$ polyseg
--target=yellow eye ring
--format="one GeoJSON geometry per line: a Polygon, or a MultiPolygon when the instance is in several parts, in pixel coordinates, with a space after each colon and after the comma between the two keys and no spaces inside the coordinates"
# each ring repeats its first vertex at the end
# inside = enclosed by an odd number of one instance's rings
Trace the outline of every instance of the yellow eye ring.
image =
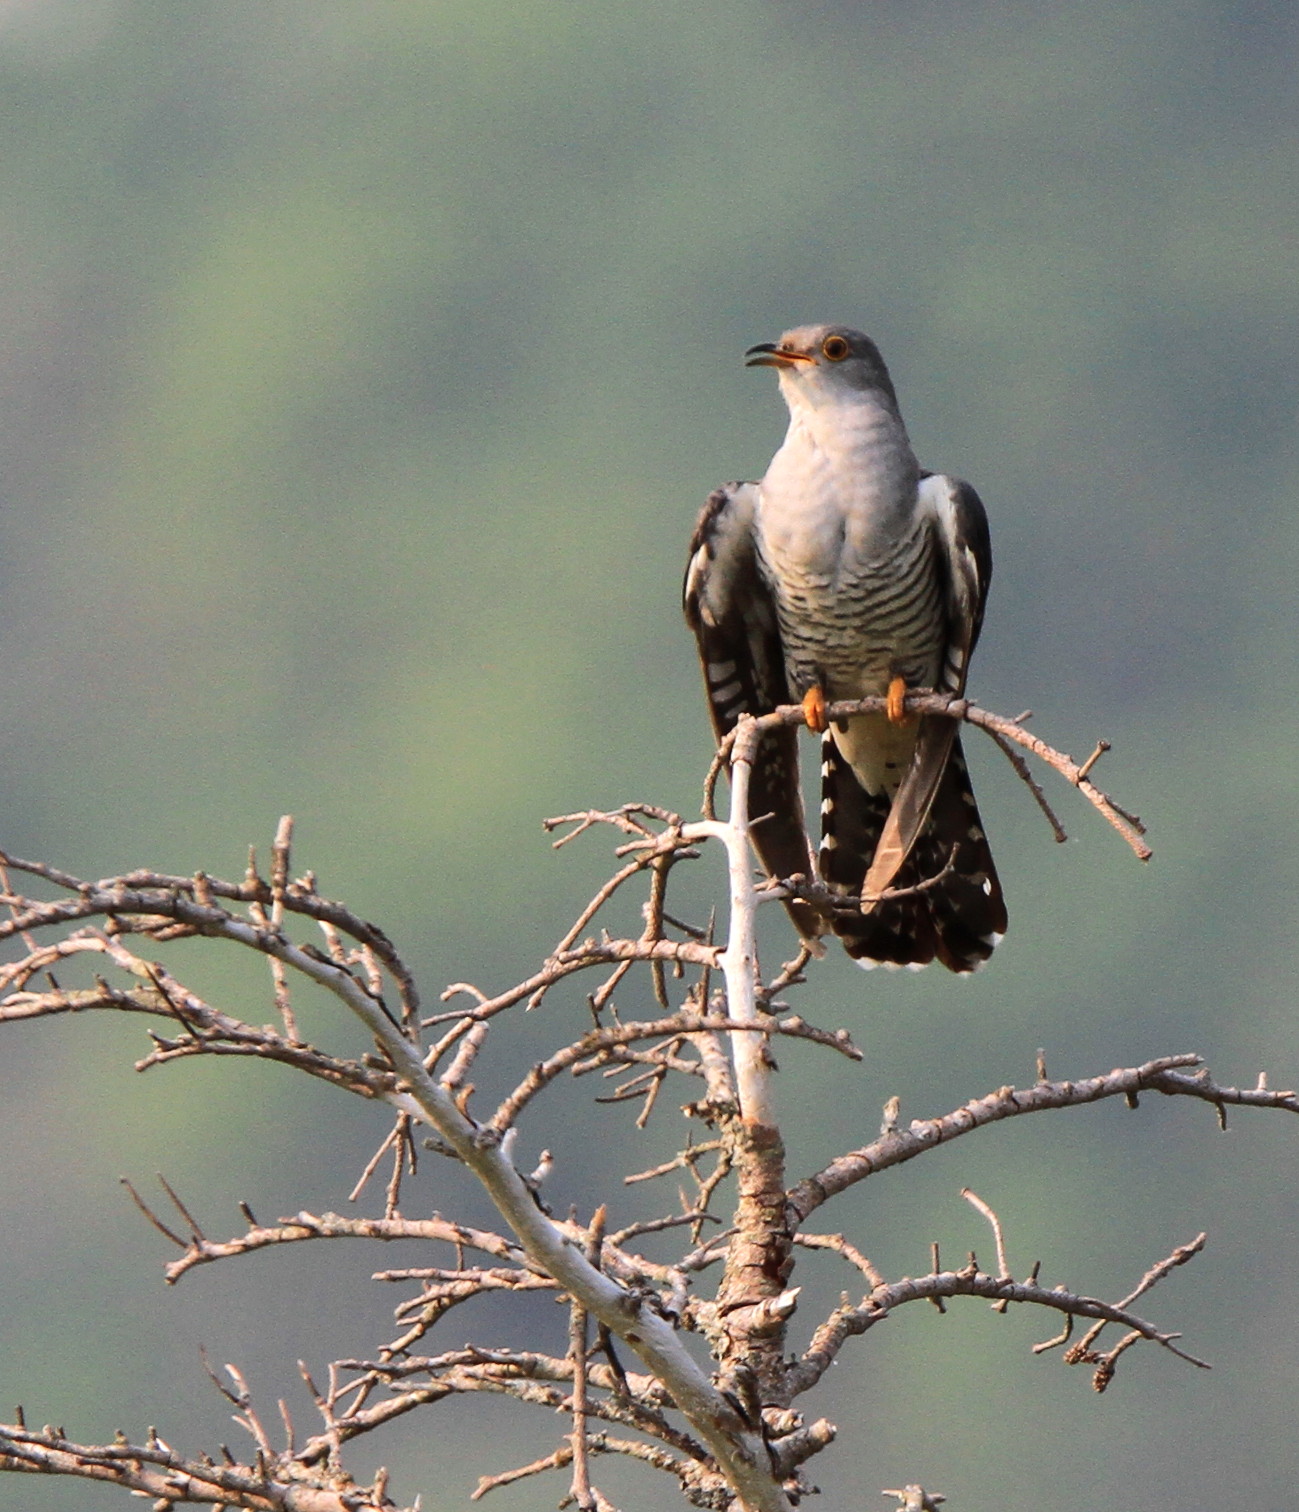
{"type": "Polygon", "coordinates": [[[842,361],[848,357],[851,349],[848,340],[841,335],[833,334],[824,339],[822,346],[822,353],[829,361],[836,362],[842,361]]]}

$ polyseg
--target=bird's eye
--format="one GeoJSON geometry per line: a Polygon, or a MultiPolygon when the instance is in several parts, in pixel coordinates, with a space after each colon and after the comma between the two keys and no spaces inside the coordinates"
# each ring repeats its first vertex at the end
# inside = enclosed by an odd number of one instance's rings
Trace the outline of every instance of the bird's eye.
{"type": "Polygon", "coordinates": [[[832,335],[826,337],[822,345],[823,354],[829,361],[839,362],[847,358],[850,352],[850,343],[841,335],[832,335]]]}

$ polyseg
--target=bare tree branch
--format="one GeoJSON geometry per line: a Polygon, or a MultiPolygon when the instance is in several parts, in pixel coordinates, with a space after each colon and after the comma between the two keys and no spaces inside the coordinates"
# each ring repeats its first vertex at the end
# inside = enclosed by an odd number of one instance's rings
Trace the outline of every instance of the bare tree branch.
{"type": "MultiPolygon", "coordinates": [[[[325,1239],[410,1240],[426,1247],[414,1263],[375,1271],[376,1281],[408,1289],[395,1304],[395,1338],[303,1377],[321,1420],[314,1434],[296,1435],[286,1407],[260,1414],[238,1369],[214,1377],[256,1450],[250,1463],[182,1458],[154,1436],[144,1445],[78,1446],[57,1429],[0,1429],[0,1469],[80,1475],[153,1497],[159,1509],[190,1503],[265,1512],[391,1512],[386,1474],[360,1487],[341,1468],[341,1450],[357,1438],[449,1397],[489,1393],[569,1418],[564,1440],[534,1462],[485,1474],[474,1495],[557,1469],[571,1474],[567,1501],[585,1512],[613,1512],[594,1471],[599,1456],[614,1452],[674,1477],[686,1501],[721,1512],[788,1512],[809,1489],[799,1468],[835,1440],[835,1425],[793,1410],[847,1346],[905,1303],[967,1296],[1050,1309],[1067,1325],[1045,1348],[1068,1346],[1075,1317],[1094,1324],[1062,1358],[1092,1365],[1100,1390],[1128,1349],[1147,1342],[1203,1366],[1131,1305],[1203,1247],[1204,1235],[1170,1253],[1118,1304],[1011,1275],[1000,1220],[986,1201],[964,1192],[993,1228],[997,1275],[970,1263],[920,1276],[886,1280],[854,1236],[802,1232],[813,1212],[856,1182],[1002,1119],[1152,1091],[1209,1102],[1299,1112],[1299,1094],[1217,1085],[1195,1055],[1168,1056],[1081,1081],[1047,1081],[1043,1063],[1032,1087],[1000,1089],[937,1118],[899,1124],[899,1099],[889,1098],[880,1135],[786,1189],[786,1155],[776,1112],[773,1039],[804,1041],[861,1060],[847,1031],[815,1028],[778,998],[805,983],[810,946],[774,974],[761,972],[754,939],[757,907],[783,896],[830,902],[813,878],[755,884],[747,782],[764,731],[805,721],[796,707],[739,722],[710,771],[701,823],[646,803],[546,820],[558,846],[600,831],[614,839],[614,866],[535,973],[492,994],[463,981],[445,990],[446,1011],[424,1016],[414,975],[385,933],[291,873],[292,820],[278,825],[265,879],[252,857],[241,882],[140,871],[94,882],[0,853],[1,933],[16,957],[0,967],[0,1023],[93,1010],[141,1015],[153,1040],[140,1070],[200,1054],[273,1060],[386,1107],[391,1121],[351,1193],[355,1201],[390,1156],[380,1218],[303,1212],[262,1225],[244,1205],[245,1232],[215,1241],[165,1178],[161,1217],[129,1186],[142,1213],[179,1253],[164,1270],[170,1284],[195,1267],[275,1247],[325,1239]],[[622,1179],[640,1210],[609,1232],[602,1200],[589,1224],[548,1211],[550,1153],[515,1164],[536,1099],[566,1074],[610,1078],[602,1103],[630,1104],[641,1128],[674,1093],[691,1129],[678,1152],[622,1179]],[[138,944],[179,949],[192,937],[228,941],[266,960],[272,1026],[254,1026],[206,1002],[138,944]],[[472,1344],[439,1351],[437,1327],[467,1301],[551,1291],[569,1310],[563,1353],[472,1344]],[[427,1148],[474,1175],[501,1215],[500,1231],[399,1212],[404,1178],[427,1148]],[[790,1354],[787,1329],[803,1295],[793,1278],[797,1255],[813,1250],[837,1256],[866,1286],[819,1321],[803,1354],[790,1354]],[[712,924],[685,924],[669,905],[676,866],[723,850],[729,906],[721,945],[712,924]],[[352,1058],[329,1054],[305,1039],[314,1000],[305,983],[324,988],[360,1023],[362,1050],[352,1058]],[[574,1012],[544,1014],[553,1036],[531,1065],[500,1076],[511,1009],[557,1008],[561,997],[574,1012]],[[599,927],[615,898],[624,912],[629,892],[643,900],[630,938],[599,927]],[[512,1088],[480,1117],[473,1082],[512,1088]],[[730,812],[716,817],[715,779],[730,767],[730,812]],[[14,888],[20,875],[61,896],[30,898],[14,888]],[[656,1015],[632,1019],[622,1012],[634,992],[656,1015]],[[1098,1351],[1104,1326],[1124,1330],[1109,1352],[1098,1351]]],[[[1063,831],[1020,752],[1044,761],[1080,791],[1144,860],[1141,823],[1091,783],[1104,741],[1081,763],[963,699],[913,693],[907,710],[974,723],[995,739],[1061,835],[1063,831]]],[[[944,1498],[913,1485],[890,1494],[909,1512],[935,1508],[944,1498]]],[[[830,719],[882,709],[877,699],[831,706],[830,719]]]]}
{"type": "MultiPolygon", "coordinates": [[[[1033,1280],[1017,1282],[1012,1278],[989,1275],[978,1270],[973,1258],[961,1271],[938,1272],[875,1286],[859,1305],[841,1304],[817,1331],[798,1365],[785,1378],[790,1400],[814,1386],[834,1361],[848,1338],[865,1333],[904,1303],[938,1297],[978,1296],[1006,1303],[1029,1303],[1077,1317],[1097,1319],[1100,1325],[1087,1336],[1092,1340],[1106,1323],[1121,1323],[1137,1337],[1156,1343],[1187,1362],[1207,1370],[1208,1364],[1177,1347],[1178,1334],[1165,1332],[1132,1314],[1125,1303],[1114,1305],[1060,1288],[1046,1289],[1033,1280]]],[[[1174,1264],[1186,1263],[1202,1246],[1202,1240],[1175,1252],[1180,1258],[1155,1268],[1161,1279],[1174,1264]]],[[[1073,1355],[1069,1363],[1092,1358],[1081,1351],[1073,1355]]]]}
{"type": "Polygon", "coordinates": [[[1074,1107],[1121,1095],[1134,1107],[1137,1094],[1144,1090],[1197,1098],[1221,1108],[1230,1104],[1299,1112],[1299,1095],[1293,1092],[1273,1092],[1262,1086],[1247,1090],[1217,1085],[1204,1069],[1189,1075],[1183,1068],[1201,1066],[1201,1057],[1191,1054],[1157,1058],[1138,1067],[1123,1068],[1081,1081],[1044,1082],[1025,1089],[1003,1087],[940,1118],[913,1122],[908,1129],[889,1133],[860,1149],[840,1156],[820,1171],[798,1183],[790,1193],[790,1203],[800,1223],[833,1195],[877,1172],[906,1162],[927,1151],[996,1121],[1048,1109],[1074,1107]]]}
{"type": "Polygon", "coordinates": [[[185,1459],[156,1437],[139,1446],[123,1439],[106,1446],[76,1445],[52,1427],[33,1433],[14,1427],[0,1429],[0,1470],[63,1475],[113,1484],[142,1496],[152,1496],[162,1508],[183,1504],[236,1506],[258,1512],[386,1512],[394,1506],[376,1487],[364,1488],[333,1473],[315,1480],[298,1474],[286,1479],[287,1463],[260,1457],[253,1465],[219,1465],[205,1459],[185,1459]]]}
{"type": "MultiPolygon", "coordinates": [[[[1049,765],[1081,793],[1123,838],[1139,859],[1148,860],[1153,852],[1143,839],[1146,830],[1140,819],[1097,788],[1087,776],[1100,753],[1099,748],[1083,765],[1024,729],[1021,719],[1010,719],[979,708],[967,699],[931,692],[908,692],[905,701],[906,713],[946,717],[970,723],[988,733],[1005,753],[1007,745],[1018,745],[1049,765]]],[[[887,700],[881,696],[826,705],[825,716],[830,721],[886,712],[887,700]]],[[[753,722],[760,732],[782,726],[806,724],[806,717],[801,705],[785,705],[753,722]]],[[[728,759],[733,759],[734,744],[745,724],[743,719],[721,748],[706,785],[705,813],[711,813],[711,797],[717,777],[728,759]]],[[[1065,838],[1042,793],[1021,762],[1011,762],[1018,774],[1024,779],[1052,823],[1058,839],[1065,838]]],[[[1099,743],[1106,750],[1110,749],[1108,742],[1099,743]]]]}

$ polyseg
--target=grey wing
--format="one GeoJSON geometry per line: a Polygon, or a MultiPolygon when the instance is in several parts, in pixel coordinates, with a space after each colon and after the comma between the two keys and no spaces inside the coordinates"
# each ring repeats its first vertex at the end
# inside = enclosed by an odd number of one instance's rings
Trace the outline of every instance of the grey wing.
{"type": "MultiPolygon", "coordinates": [[[[983,504],[972,487],[961,480],[938,474],[925,474],[919,486],[920,502],[933,521],[937,560],[942,573],[947,633],[939,690],[959,696],[965,689],[970,658],[981,628],[992,567],[989,530],[983,504]]],[[[923,831],[944,776],[957,734],[957,721],[945,718],[922,718],[913,760],[899,788],[862,887],[862,900],[867,905],[878,899],[891,884],[923,831]]]]}
{"type": "Polygon", "coordinates": [[[941,475],[927,475],[920,484],[921,498],[929,501],[937,527],[938,556],[944,570],[948,624],[948,643],[942,689],[958,695],[964,691],[970,657],[980,633],[992,570],[990,536],[986,512],[977,492],[965,481],[941,475]]]}
{"type": "MultiPolygon", "coordinates": [[[[758,566],[753,534],[756,488],[752,483],[731,483],[711,493],[693,532],[683,592],[684,615],[697,641],[713,726],[719,741],[733,729],[742,713],[761,715],[789,700],[784,653],[773,599],[758,566]]],[[[797,729],[790,727],[767,733],[758,749],[749,785],[754,844],[762,864],[773,877],[816,875],[804,817],[798,762],[797,729]]],[[[787,908],[801,936],[814,945],[825,926],[819,913],[805,903],[791,902],[787,908]]]]}

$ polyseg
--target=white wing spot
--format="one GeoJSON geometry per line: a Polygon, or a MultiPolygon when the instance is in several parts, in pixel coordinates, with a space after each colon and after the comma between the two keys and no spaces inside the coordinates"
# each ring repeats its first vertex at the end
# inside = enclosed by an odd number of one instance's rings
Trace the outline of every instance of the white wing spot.
{"type": "Polygon", "coordinates": [[[735,661],[727,661],[709,662],[707,669],[710,680],[720,682],[733,677],[737,669],[735,661]]]}

